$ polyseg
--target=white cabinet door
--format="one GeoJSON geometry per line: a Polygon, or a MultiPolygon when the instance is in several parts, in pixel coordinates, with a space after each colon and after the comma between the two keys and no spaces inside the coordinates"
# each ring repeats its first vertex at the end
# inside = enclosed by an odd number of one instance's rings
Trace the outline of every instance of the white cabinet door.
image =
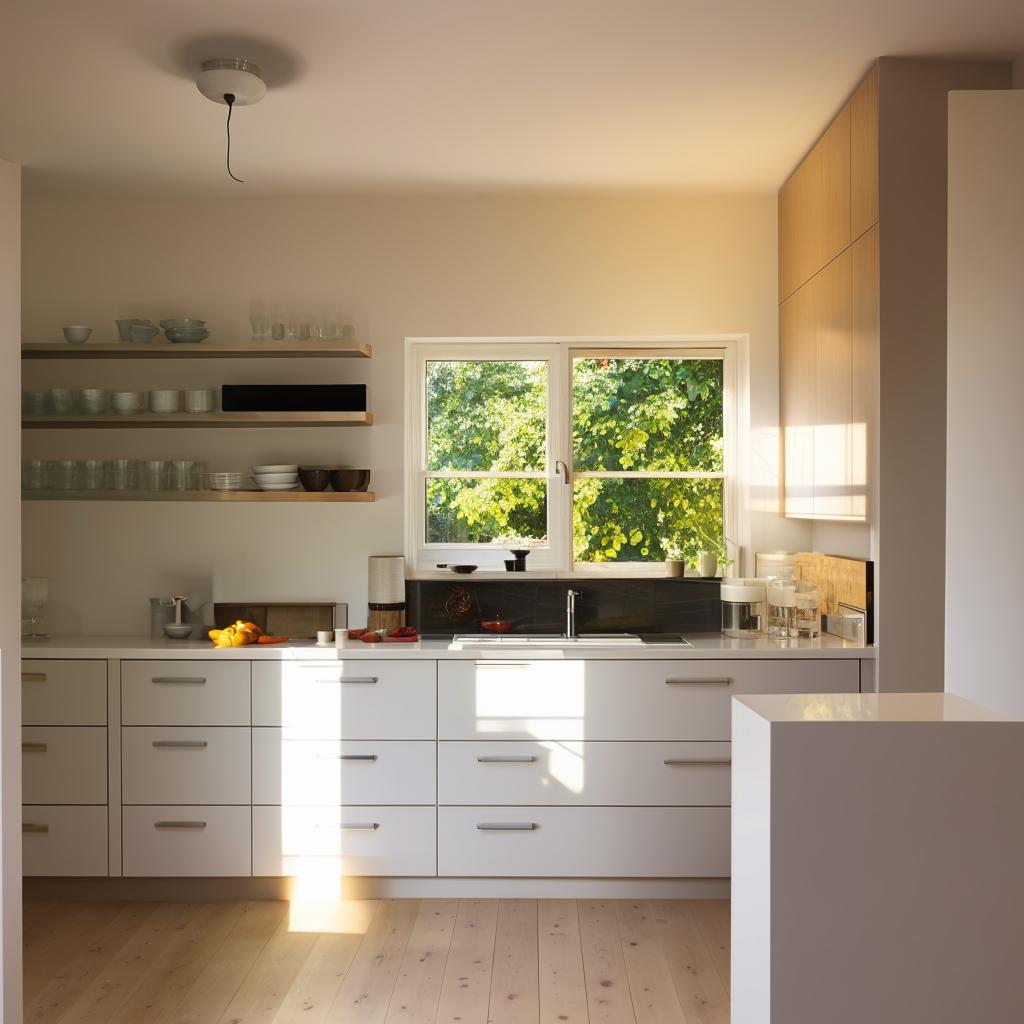
{"type": "Polygon", "coordinates": [[[284,663],[256,662],[253,666],[253,704],[254,726],[283,727],[287,739],[434,739],[436,735],[436,663],[432,661],[370,661],[354,660],[324,663],[284,663]]]}
{"type": "Polygon", "coordinates": [[[26,806],[22,808],[23,875],[28,876],[106,876],[108,872],[108,810],[106,806],[26,806]]]}
{"type": "Polygon", "coordinates": [[[438,872],[440,876],[493,877],[726,877],[730,869],[729,808],[712,807],[664,808],[624,808],[488,806],[484,807],[440,807],[438,811],[438,872]]]}
{"type": "Polygon", "coordinates": [[[278,807],[253,807],[253,874],[267,876],[312,874],[316,877],[365,876],[433,876],[436,872],[436,810],[432,807],[278,807]]]}
{"type": "Polygon", "coordinates": [[[857,660],[815,660],[741,661],[713,660],[641,661],[445,661],[438,665],[438,735],[441,740],[513,739],[544,740],[668,740],[727,741],[730,736],[730,697],[738,694],[832,692],[858,692],[859,672],[857,660]]]}
{"type": "Polygon", "coordinates": [[[22,663],[22,724],[28,725],[107,725],[107,662],[100,660],[74,660],[26,659],[22,663]]]}
{"type": "Polygon", "coordinates": [[[28,804],[105,804],[107,800],[107,729],[103,727],[53,727],[27,726],[22,728],[22,800],[28,804]]]}
{"type": "Polygon", "coordinates": [[[253,730],[253,803],[275,805],[435,804],[436,744],[432,741],[283,740],[281,729],[257,728],[253,730]]]}
{"type": "Polygon", "coordinates": [[[127,804],[251,804],[250,732],[248,728],[224,727],[204,728],[196,727],[164,726],[160,727],[127,727],[122,729],[122,763],[124,767],[122,786],[122,803],[127,804]]]}
{"type": "Polygon", "coordinates": [[[122,725],[171,725],[248,726],[251,722],[250,699],[250,661],[218,662],[212,659],[190,661],[125,661],[121,662],[122,725]]]}
{"type": "Polygon", "coordinates": [[[123,833],[123,875],[130,877],[182,877],[247,876],[251,874],[251,807],[242,807],[177,806],[125,806],[122,811],[123,833]]]}
{"type": "Polygon", "coordinates": [[[730,802],[730,744],[690,742],[443,741],[438,744],[438,802],[442,804],[497,805],[727,806],[730,802]]]}

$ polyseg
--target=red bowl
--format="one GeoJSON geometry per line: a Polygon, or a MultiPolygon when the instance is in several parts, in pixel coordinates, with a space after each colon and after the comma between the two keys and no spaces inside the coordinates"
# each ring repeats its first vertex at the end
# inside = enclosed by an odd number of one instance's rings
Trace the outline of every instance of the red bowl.
{"type": "Polygon", "coordinates": [[[493,633],[508,633],[512,631],[514,625],[511,620],[500,620],[481,621],[481,626],[485,631],[493,633]]]}

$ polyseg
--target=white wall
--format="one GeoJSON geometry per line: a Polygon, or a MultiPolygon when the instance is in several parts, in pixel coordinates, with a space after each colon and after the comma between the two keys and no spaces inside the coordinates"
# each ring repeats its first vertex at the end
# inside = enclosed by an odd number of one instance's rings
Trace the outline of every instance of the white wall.
{"type": "Polygon", "coordinates": [[[311,310],[341,305],[360,339],[374,344],[373,360],[318,365],[301,360],[268,364],[29,364],[26,379],[38,384],[167,386],[263,379],[316,380],[323,372],[370,384],[375,427],[360,430],[35,432],[26,441],[40,457],[204,457],[214,468],[243,468],[254,462],[327,460],[372,468],[377,504],[312,507],[140,504],[26,504],[24,544],[26,571],[51,577],[51,629],[91,633],[148,629],[147,597],[176,590],[199,592],[211,585],[222,598],[334,598],[350,601],[354,623],[365,616],[366,554],[402,551],[402,350],[406,336],[648,334],[750,332],[754,453],[752,459],[753,545],[762,549],[806,546],[810,528],[777,518],[778,445],[777,438],[776,208],[773,196],[666,198],[352,198],[192,201],[39,200],[26,202],[23,295],[26,340],[54,340],[65,322],[89,323],[99,338],[110,338],[115,316],[197,315],[208,319],[217,340],[247,339],[250,300],[275,297],[311,310]]]}
{"type": "Polygon", "coordinates": [[[1020,666],[1020,589],[1024,574],[1024,550],[1020,530],[1024,483],[1020,446],[1024,427],[1021,385],[1024,376],[1024,294],[1020,283],[1024,256],[1024,91],[951,93],[949,112],[949,248],[946,601],[946,689],[1007,714],[1024,717],[1024,686],[1020,666]]]}
{"type": "Polygon", "coordinates": [[[0,959],[2,963],[2,1020],[21,1021],[22,990],[21,923],[21,887],[20,570],[21,553],[19,544],[21,505],[15,483],[20,473],[19,373],[20,355],[20,263],[21,180],[19,167],[0,160],[0,420],[0,476],[7,485],[0,489],[0,687],[0,791],[3,800],[0,815],[0,911],[2,926],[0,933],[0,959]]]}

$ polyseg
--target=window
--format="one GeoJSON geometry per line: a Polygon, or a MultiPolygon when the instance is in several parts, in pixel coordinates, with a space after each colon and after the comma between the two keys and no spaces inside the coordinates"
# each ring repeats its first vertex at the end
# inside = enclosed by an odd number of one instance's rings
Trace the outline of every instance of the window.
{"type": "Polygon", "coordinates": [[[433,569],[438,563],[470,562],[497,569],[511,538],[531,541],[530,568],[554,571],[656,572],[668,556],[693,560],[702,549],[721,551],[730,530],[733,394],[731,349],[727,345],[679,343],[466,340],[455,343],[411,341],[408,361],[407,554],[416,570],[433,569]]]}

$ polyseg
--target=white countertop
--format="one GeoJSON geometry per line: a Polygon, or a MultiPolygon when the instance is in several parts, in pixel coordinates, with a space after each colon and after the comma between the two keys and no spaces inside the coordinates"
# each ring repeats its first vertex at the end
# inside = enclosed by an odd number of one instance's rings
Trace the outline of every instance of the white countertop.
{"type": "Polygon", "coordinates": [[[357,640],[346,641],[345,647],[319,646],[313,642],[291,642],[286,644],[219,649],[207,641],[177,641],[136,636],[57,636],[44,640],[23,640],[22,655],[25,659],[42,658],[192,659],[206,657],[249,660],[315,660],[370,659],[493,660],[507,657],[552,660],[592,659],[617,660],[851,658],[875,659],[877,650],[824,634],[819,640],[796,641],[738,640],[717,633],[688,635],[692,647],[670,644],[616,647],[581,644],[568,648],[538,644],[458,648],[443,640],[428,640],[415,643],[365,644],[357,640]]]}
{"type": "Polygon", "coordinates": [[[953,722],[1008,721],[1005,717],[952,693],[925,693],[760,695],[738,696],[733,698],[770,722],[789,723],[856,722],[953,722]]]}

